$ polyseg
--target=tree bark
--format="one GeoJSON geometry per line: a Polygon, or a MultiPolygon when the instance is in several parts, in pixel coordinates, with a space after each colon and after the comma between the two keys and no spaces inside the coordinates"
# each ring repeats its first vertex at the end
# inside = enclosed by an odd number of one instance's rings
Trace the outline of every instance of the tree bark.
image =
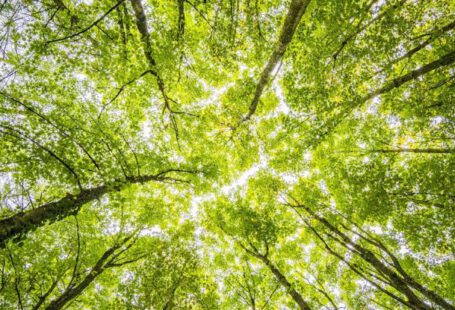
{"type": "Polygon", "coordinates": [[[194,173],[198,173],[195,171],[174,169],[170,169],[154,175],[150,175],[138,177],[129,177],[125,180],[121,181],[116,184],[102,185],[88,189],[84,189],[75,195],[68,195],[57,201],[51,202],[25,212],[21,212],[10,217],[0,220],[0,247],[3,247],[8,240],[18,237],[36,228],[46,224],[61,220],[70,215],[76,214],[83,205],[100,198],[104,194],[118,190],[119,185],[143,183],[151,181],[175,181],[177,180],[165,175],[171,172],[194,173]]]}
{"type": "Polygon", "coordinates": [[[0,221],[0,246],[4,246],[6,241],[15,237],[26,233],[49,222],[54,222],[63,219],[69,215],[77,213],[81,206],[98,198],[109,191],[106,185],[87,189],[74,196],[69,194],[57,201],[51,202],[25,212],[21,212],[10,217],[0,221]]]}
{"type": "Polygon", "coordinates": [[[265,256],[259,255],[261,256],[257,256],[259,259],[263,261],[265,265],[269,268],[281,285],[285,288],[287,292],[302,310],[311,310],[310,306],[308,304],[303,298],[295,289],[287,279],[273,263],[265,256]]]}
{"type": "Polygon", "coordinates": [[[291,3],[284,22],[278,41],[275,46],[274,50],[267,63],[261,75],[259,82],[258,82],[254,96],[249,108],[249,113],[244,117],[242,121],[247,121],[252,117],[256,110],[262,93],[270,78],[272,72],[284,54],[288,45],[291,41],[299,23],[307,7],[311,0],[293,0],[291,3]]]}
{"type": "Polygon", "coordinates": [[[374,98],[376,96],[390,91],[401,86],[402,85],[423,75],[437,69],[451,64],[455,62],[455,50],[449,53],[434,61],[408,73],[404,75],[394,79],[388,83],[384,86],[376,90],[371,92],[362,98],[357,105],[362,104],[370,99],[374,98]]]}
{"type": "Polygon", "coordinates": [[[267,250],[265,254],[261,254],[253,245],[253,251],[244,245],[240,241],[239,244],[246,252],[262,261],[270,270],[283,288],[285,288],[287,292],[302,310],[312,310],[308,304],[292,285],[281,271],[269,260],[268,255],[268,245],[267,250]]]}
{"type": "MultiPolygon", "coordinates": [[[[132,242],[122,250],[121,247],[127,243],[133,237],[132,235],[123,239],[121,243],[116,244],[107,250],[96,263],[90,271],[80,283],[74,286],[70,286],[57,298],[52,301],[46,308],[48,310],[56,310],[61,309],[68,303],[83,293],[84,290],[100,275],[107,269],[117,266],[121,266],[125,264],[116,264],[112,262],[121,254],[127,250],[134,244],[134,241],[132,242]]],[[[130,262],[134,262],[134,260],[130,262]]]]}
{"type": "Polygon", "coordinates": [[[176,140],[179,141],[179,132],[176,119],[174,114],[177,113],[172,108],[170,102],[171,98],[168,97],[165,88],[165,84],[161,76],[158,72],[156,66],[156,62],[153,56],[152,52],[152,48],[150,40],[150,34],[148,30],[147,21],[146,15],[142,5],[141,0],[130,0],[132,4],[133,9],[135,13],[136,21],[136,25],[140,34],[143,45],[144,53],[150,68],[150,72],[155,76],[159,90],[163,98],[164,104],[164,110],[169,111],[171,123],[175,133],[176,140]]]}
{"type": "Polygon", "coordinates": [[[387,83],[383,86],[371,92],[364,96],[346,103],[346,108],[340,113],[330,120],[329,124],[326,123],[322,129],[321,127],[322,133],[309,144],[314,147],[317,145],[335,129],[354,109],[362,105],[369,100],[379,95],[390,92],[406,83],[416,79],[432,71],[453,64],[455,61],[455,50],[438,59],[421,67],[406,74],[396,78],[387,83]]]}
{"type": "MultiPolygon", "coordinates": [[[[455,309],[455,307],[451,305],[440,296],[433,292],[425,288],[407,275],[403,277],[377,258],[373,252],[357,243],[353,242],[349,237],[334,226],[323,217],[318,215],[310,208],[304,205],[298,205],[302,208],[332,232],[341,238],[341,240],[335,239],[336,241],[340,243],[349,250],[359,255],[362,259],[368,263],[376,270],[390,281],[390,285],[407,297],[410,306],[415,309],[431,309],[431,307],[421,300],[414,292],[412,288],[416,289],[444,309],[453,310],[455,309]]],[[[401,273],[399,268],[397,272],[401,273]]]]}

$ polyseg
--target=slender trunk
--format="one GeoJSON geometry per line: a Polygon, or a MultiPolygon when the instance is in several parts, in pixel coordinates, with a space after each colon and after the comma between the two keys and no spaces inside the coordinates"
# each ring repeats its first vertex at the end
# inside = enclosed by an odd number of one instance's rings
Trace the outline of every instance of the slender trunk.
{"type": "Polygon", "coordinates": [[[141,0],[130,0],[135,14],[136,20],[136,25],[141,36],[141,39],[143,43],[144,51],[147,60],[152,70],[156,66],[156,62],[154,58],[153,58],[150,40],[150,34],[148,30],[147,21],[146,15],[142,5],[141,0]]]}
{"type": "Polygon", "coordinates": [[[108,268],[113,267],[112,262],[119,254],[116,254],[116,251],[119,250],[122,245],[129,241],[131,237],[129,237],[124,239],[122,243],[114,245],[106,251],[96,263],[90,271],[80,283],[74,286],[70,286],[64,291],[62,295],[52,301],[46,308],[48,310],[56,310],[61,309],[69,302],[80,295],[81,295],[84,290],[100,275],[108,268]]]}
{"type": "Polygon", "coordinates": [[[176,119],[174,114],[178,112],[173,110],[171,106],[170,101],[174,101],[166,94],[165,84],[161,76],[157,70],[156,66],[156,62],[153,56],[151,43],[150,40],[150,35],[147,24],[147,20],[144,9],[142,5],[141,0],[130,0],[135,13],[136,21],[136,25],[140,34],[143,45],[144,53],[150,68],[150,72],[155,76],[159,90],[163,98],[164,103],[164,107],[163,111],[166,110],[169,112],[171,124],[175,133],[176,140],[179,141],[179,131],[176,119]]]}
{"type": "Polygon", "coordinates": [[[179,13],[178,18],[178,23],[177,40],[180,44],[181,41],[183,41],[185,29],[185,16],[184,5],[185,1],[183,0],[177,0],[178,10],[179,13]]]}
{"type": "Polygon", "coordinates": [[[52,293],[57,286],[59,279],[58,277],[52,284],[48,291],[43,295],[42,295],[37,303],[37,304],[34,305],[32,309],[35,310],[39,310],[42,304],[44,304],[44,303],[49,295],[52,293]]]}
{"type": "Polygon", "coordinates": [[[261,75],[259,82],[258,82],[254,96],[249,108],[249,113],[244,117],[242,121],[247,121],[252,117],[256,110],[262,93],[270,78],[272,72],[284,54],[288,45],[291,41],[299,23],[307,7],[311,0],[293,0],[291,3],[288,11],[277,43],[261,75]]]}
{"type": "Polygon", "coordinates": [[[150,68],[151,73],[156,77],[158,86],[167,107],[168,103],[168,98],[165,92],[164,82],[161,77],[156,70],[156,62],[153,56],[151,44],[150,39],[150,34],[148,30],[147,21],[146,15],[142,5],[141,0],[131,0],[132,6],[135,13],[136,21],[136,25],[140,34],[143,45],[144,53],[150,68]]]}
{"type": "Polygon", "coordinates": [[[455,308],[444,299],[436,293],[417,282],[404,270],[400,263],[398,259],[381,241],[374,238],[373,242],[369,239],[364,237],[364,239],[371,243],[375,245],[380,249],[384,251],[392,260],[392,264],[402,277],[405,282],[411,287],[415,289],[425,296],[430,300],[445,309],[453,309],[455,308]]]}
{"type": "Polygon", "coordinates": [[[452,21],[452,22],[443,27],[439,30],[437,30],[433,33],[431,34],[429,38],[412,49],[402,56],[397,58],[388,64],[389,66],[398,62],[404,59],[410,58],[416,53],[424,48],[432,42],[440,37],[447,32],[455,28],[455,21],[452,21]]]}
{"type": "MultiPolygon", "coordinates": [[[[280,284],[298,305],[300,309],[307,310],[311,310],[311,309],[307,302],[303,298],[295,289],[285,276],[285,275],[281,273],[279,269],[269,260],[268,255],[268,244],[266,244],[267,249],[265,254],[262,254],[251,244],[252,249],[250,249],[243,244],[244,243],[239,242],[239,245],[249,254],[259,259],[268,267],[280,284]]],[[[221,229],[225,232],[222,226],[221,229]]]]}
{"type": "Polygon", "coordinates": [[[307,302],[303,299],[303,298],[295,289],[287,279],[280,271],[266,256],[260,255],[256,255],[259,259],[263,261],[265,265],[269,268],[274,275],[278,281],[286,290],[286,291],[298,305],[300,309],[305,310],[309,310],[311,309],[307,302]]]}
{"type": "Polygon", "coordinates": [[[331,254],[338,258],[339,260],[343,262],[355,273],[367,281],[376,288],[383,292],[395,300],[411,308],[413,307],[406,301],[391,292],[387,290],[377,283],[365,275],[363,271],[354,264],[350,262],[344,257],[340,254],[333,250],[324,239],[310,223],[296,210],[295,206],[292,206],[293,208],[306,225],[316,236],[324,245],[325,249],[331,254]]]}
{"type": "MultiPolygon", "coordinates": [[[[435,303],[439,305],[445,309],[453,309],[453,306],[436,293],[417,282],[407,273],[401,265],[398,259],[387,247],[382,241],[378,239],[373,236],[347,217],[343,216],[343,217],[360,230],[363,234],[355,232],[354,233],[372,245],[376,247],[380,250],[386,253],[392,261],[391,265],[395,268],[402,277],[405,282],[411,287],[417,290],[422,294],[435,303]]],[[[348,228],[345,225],[342,226],[346,229],[348,228]]]]}
{"type": "Polygon", "coordinates": [[[381,274],[387,277],[393,287],[407,297],[409,305],[415,309],[424,310],[428,310],[431,308],[421,300],[412,290],[400,276],[383,263],[369,250],[355,243],[346,235],[327,221],[326,219],[318,215],[308,207],[304,206],[300,206],[332,232],[341,238],[341,240],[335,239],[348,249],[350,249],[350,245],[361,258],[367,262],[381,274]]]}
{"type": "Polygon", "coordinates": [[[383,94],[401,86],[402,85],[423,75],[430,72],[435,70],[441,67],[447,66],[455,62],[455,50],[449,53],[434,61],[408,73],[404,75],[394,79],[382,87],[376,90],[371,92],[365,96],[359,101],[358,105],[362,104],[370,99],[375,97],[378,95],[383,94]]]}
{"type": "MultiPolygon", "coordinates": [[[[454,310],[455,307],[451,305],[441,297],[435,293],[425,288],[414,280],[400,268],[401,266],[397,269],[400,274],[396,273],[395,271],[378,259],[374,253],[368,249],[354,242],[345,234],[330,223],[323,217],[316,214],[313,210],[306,206],[301,205],[306,211],[336,235],[342,239],[340,240],[336,240],[352,251],[349,246],[353,248],[354,252],[358,254],[363,260],[367,262],[381,274],[387,277],[393,287],[407,297],[410,305],[415,309],[430,309],[430,307],[419,298],[414,292],[412,288],[416,289],[424,295],[444,309],[454,310]]],[[[397,262],[394,257],[392,265],[396,267],[397,262]]]]}
{"type": "Polygon", "coordinates": [[[105,270],[103,269],[97,270],[93,269],[90,274],[86,276],[82,282],[73,289],[67,291],[63,294],[57,299],[52,301],[46,308],[48,310],[53,310],[62,309],[67,303],[75,298],[81,294],[96,278],[99,275],[105,270]]]}
{"type": "Polygon", "coordinates": [[[318,136],[310,142],[310,146],[314,147],[323,141],[330,133],[334,131],[339,124],[341,124],[345,117],[349,116],[354,109],[362,105],[369,100],[379,95],[390,92],[406,83],[416,79],[432,71],[450,65],[455,62],[455,50],[438,59],[419,68],[392,80],[381,87],[356,100],[347,103],[345,109],[340,113],[330,119],[329,122],[325,123],[323,128],[318,128],[323,131],[318,136]]]}

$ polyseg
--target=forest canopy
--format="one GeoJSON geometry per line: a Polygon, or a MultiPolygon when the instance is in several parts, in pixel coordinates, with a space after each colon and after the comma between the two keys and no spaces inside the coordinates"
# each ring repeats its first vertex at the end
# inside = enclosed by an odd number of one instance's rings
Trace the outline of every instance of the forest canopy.
{"type": "Polygon", "coordinates": [[[0,0],[0,309],[455,309],[455,1],[449,0],[0,0]]]}

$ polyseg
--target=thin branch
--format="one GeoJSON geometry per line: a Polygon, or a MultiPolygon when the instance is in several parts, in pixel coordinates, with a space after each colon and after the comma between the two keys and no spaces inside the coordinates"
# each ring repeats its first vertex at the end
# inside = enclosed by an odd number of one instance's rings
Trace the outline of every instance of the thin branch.
{"type": "Polygon", "coordinates": [[[14,283],[15,291],[17,295],[18,301],[18,306],[20,309],[24,309],[22,301],[22,298],[21,293],[19,288],[19,284],[21,280],[20,275],[19,277],[18,272],[16,264],[14,261],[13,256],[10,249],[8,248],[7,247],[8,255],[9,257],[14,270],[15,276],[14,283]]]}
{"type": "Polygon", "coordinates": [[[62,277],[64,273],[62,273],[54,279],[51,285],[44,295],[43,293],[40,297],[37,303],[33,306],[32,310],[37,310],[41,308],[41,306],[46,300],[49,296],[55,289],[57,287],[58,283],[62,277]]]}
{"type": "Polygon", "coordinates": [[[30,141],[41,149],[48,153],[48,154],[59,162],[72,174],[80,190],[82,190],[82,186],[78,175],[73,168],[51,150],[34,139],[11,127],[4,125],[0,125],[0,127],[2,127],[9,130],[17,133],[17,135],[4,131],[0,131],[2,133],[10,135],[19,139],[23,139],[28,140],[30,141]]]}
{"type": "Polygon", "coordinates": [[[429,38],[412,49],[410,50],[405,54],[395,59],[389,63],[388,64],[389,66],[398,62],[399,62],[404,59],[408,59],[412,57],[413,55],[427,46],[432,42],[440,37],[447,32],[455,28],[455,21],[452,21],[452,22],[446,25],[440,29],[436,29],[430,36],[429,38]]]}
{"type": "MultiPolygon", "coordinates": [[[[387,14],[392,10],[396,9],[397,8],[407,1],[408,0],[401,0],[400,2],[392,6],[390,9],[386,10],[373,19],[363,26],[361,22],[357,25],[357,27],[356,31],[352,33],[343,40],[342,43],[335,53],[332,56],[334,62],[336,61],[339,55],[347,44],[354,39],[355,39],[355,37],[361,33],[373,24],[380,20],[387,14]]],[[[369,9],[374,2],[373,0],[368,8],[369,9]]]]}
{"type": "Polygon", "coordinates": [[[405,148],[402,148],[398,149],[377,149],[367,150],[367,152],[374,153],[415,153],[434,154],[451,154],[455,153],[455,149],[438,149],[434,148],[418,149],[405,148]]]}
{"type": "Polygon", "coordinates": [[[138,80],[144,76],[148,74],[150,74],[154,76],[155,76],[158,74],[153,70],[150,69],[145,71],[138,76],[130,80],[121,86],[118,90],[114,97],[109,100],[106,104],[104,104],[100,112],[99,113],[97,118],[99,119],[104,110],[113,102],[116,100],[125,89],[125,88],[138,80]]]}
{"type": "Polygon", "coordinates": [[[78,277],[78,270],[77,270],[79,262],[80,252],[80,232],[79,225],[77,217],[77,215],[74,215],[76,226],[76,233],[77,237],[76,240],[77,242],[75,262],[72,274],[71,279],[67,287],[67,289],[73,287],[73,283],[74,284],[78,277]]]}
{"type": "Polygon", "coordinates": [[[192,7],[193,7],[193,8],[201,17],[205,22],[206,20],[206,22],[213,32],[214,30],[214,28],[206,17],[192,2],[188,0],[183,0],[186,2],[192,7]]]}
{"type": "Polygon", "coordinates": [[[50,120],[44,115],[30,106],[32,105],[24,102],[24,101],[17,99],[6,93],[0,91],[0,95],[13,102],[23,107],[32,114],[36,116],[55,129],[56,129],[59,135],[70,140],[84,152],[98,171],[101,170],[99,165],[94,158],[82,144],[77,141],[71,136],[66,131],[50,120]]]}
{"type": "Polygon", "coordinates": [[[75,33],[65,37],[59,38],[45,42],[45,44],[48,44],[62,41],[76,37],[88,31],[92,28],[94,27],[106,17],[119,6],[126,0],[119,0],[118,2],[105,13],[91,24],[87,27],[75,33]]]}

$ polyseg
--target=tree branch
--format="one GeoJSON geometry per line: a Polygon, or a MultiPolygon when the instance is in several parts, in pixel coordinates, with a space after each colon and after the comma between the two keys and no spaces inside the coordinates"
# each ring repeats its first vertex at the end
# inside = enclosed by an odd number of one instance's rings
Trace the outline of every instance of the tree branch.
{"type": "Polygon", "coordinates": [[[92,28],[94,27],[106,17],[119,6],[126,0],[119,0],[118,2],[105,13],[90,25],[87,27],[73,34],[60,38],[55,39],[45,42],[45,44],[48,44],[62,41],[76,37],[88,31],[92,28]]]}

